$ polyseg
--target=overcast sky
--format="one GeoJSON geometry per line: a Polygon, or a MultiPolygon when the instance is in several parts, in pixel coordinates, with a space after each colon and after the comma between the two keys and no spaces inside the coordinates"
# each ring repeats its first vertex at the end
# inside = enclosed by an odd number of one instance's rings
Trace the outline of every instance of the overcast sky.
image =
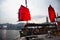
{"type": "MultiPolygon", "coordinates": [[[[22,4],[23,5],[25,6],[25,0],[0,0],[0,23],[17,23],[18,19],[18,10],[22,4]]],[[[43,18],[47,16],[48,16],[48,8],[51,3],[52,7],[56,10],[54,11],[60,15],[60,7],[59,3],[60,5],[60,0],[29,0],[27,1],[28,3],[28,8],[29,8],[32,19],[33,20],[34,19],[35,21],[36,18],[39,19],[43,18]]],[[[43,21],[43,20],[42,19],[42,21],[43,21]]]]}

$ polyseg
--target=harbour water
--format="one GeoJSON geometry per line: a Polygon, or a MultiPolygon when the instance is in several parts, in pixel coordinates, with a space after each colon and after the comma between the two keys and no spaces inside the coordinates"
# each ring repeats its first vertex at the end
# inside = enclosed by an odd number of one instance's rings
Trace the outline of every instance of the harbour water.
{"type": "Polygon", "coordinates": [[[0,30],[0,40],[14,40],[19,34],[19,30],[0,30]]]}

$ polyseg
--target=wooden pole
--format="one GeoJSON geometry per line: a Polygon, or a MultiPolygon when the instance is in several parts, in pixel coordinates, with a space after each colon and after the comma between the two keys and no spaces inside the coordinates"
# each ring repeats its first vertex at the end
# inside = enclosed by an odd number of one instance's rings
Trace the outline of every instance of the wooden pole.
{"type": "Polygon", "coordinates": [[[27,0],[25,0],[26,8],[27,6],[27,0]]]}

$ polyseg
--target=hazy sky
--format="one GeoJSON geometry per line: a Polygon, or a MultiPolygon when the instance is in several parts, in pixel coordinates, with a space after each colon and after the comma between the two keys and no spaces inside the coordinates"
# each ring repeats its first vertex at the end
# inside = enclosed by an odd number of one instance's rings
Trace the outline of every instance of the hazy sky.
{"type": "MultiPolygon", "coordinates": [[[[60,16],[60,7],[59,3],[60,5],[60,0],[28,0],[28,8],[29,8],[32,19],[33,20],[37,19],[37,20],[41,19],[43,21],[41,18],[43,18],[47,16],[48,16],[48,8],[51,3],[52,7],[54,7],[56,14],[57,12],[60,16]]],[[[0,23],[16,23],[18,20],[18,10],[22,4],[23,5],[25,6],[25,0],[0,0],[0,23]]]]}

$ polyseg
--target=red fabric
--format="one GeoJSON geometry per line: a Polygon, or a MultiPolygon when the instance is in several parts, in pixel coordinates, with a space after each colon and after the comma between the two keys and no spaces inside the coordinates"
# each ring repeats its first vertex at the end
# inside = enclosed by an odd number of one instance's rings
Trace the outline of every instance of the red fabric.
{"type": "Polygon", "coordinates": [[[60,31],[60,22],[57,22],[57,25],[59,30],[57,31],[60,31]]]}
{"type": "Polygon", "coordinates": [[[60,22],[58,22],[58,27],[60,27],[60,22]]]}
{"type": "Polygon", "coordinates": [[[49,15],[50,21],[51,22],[55,22],[56,15],[53,7],[50,5],[48,8],[49,15]]]}
{"type": "Polygon", "coordinates": [[[26,21],[31,20],[31,18],[30,14],[29,9],[25,7],[22,5],[21,6],[18,13],[18,20],[21,21],[26,21]]]}

